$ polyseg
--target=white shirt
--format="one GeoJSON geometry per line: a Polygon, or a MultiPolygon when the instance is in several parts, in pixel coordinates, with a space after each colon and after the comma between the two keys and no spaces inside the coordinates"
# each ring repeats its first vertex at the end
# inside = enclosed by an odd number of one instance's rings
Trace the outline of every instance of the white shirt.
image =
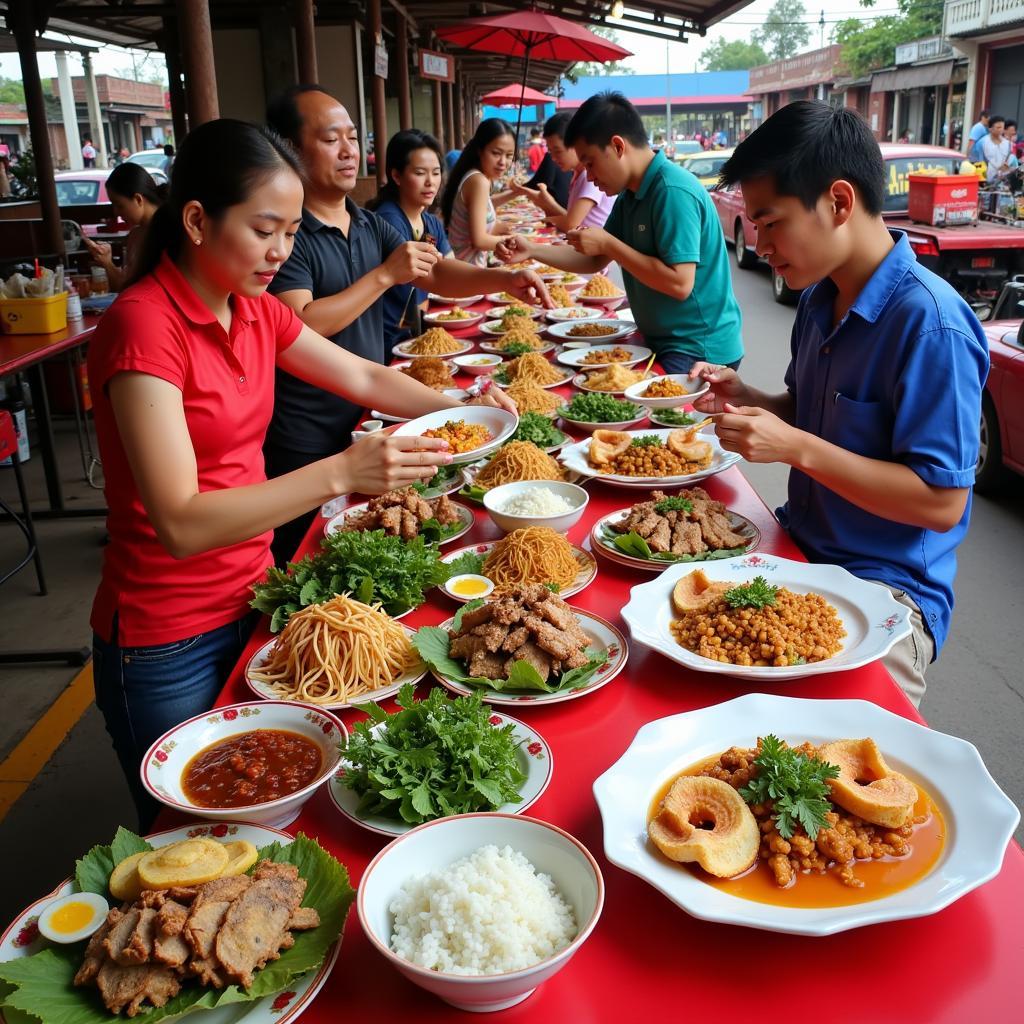
{"type": "Polygon", "coordinates": [[[997,143],[993,141],[991,134],[983,138],[979,144],[983,158],[987,165],[986,179],[989,183],[996,179],[1000,171],[1005,169],[1011,150],[1010,141],[1004,138],[997,143]]]}
{"type": "Polygon", "coordinates": [[[90,144],[86,144],[82,150],[83,157],[87,158],[91,158],[97,156],[97,152],[95,148],[90,144]]]}

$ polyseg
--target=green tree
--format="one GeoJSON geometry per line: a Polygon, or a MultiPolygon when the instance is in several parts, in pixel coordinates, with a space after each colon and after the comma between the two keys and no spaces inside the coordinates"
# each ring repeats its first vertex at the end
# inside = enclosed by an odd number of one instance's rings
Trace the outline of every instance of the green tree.
{"type": "Polygon", "coordinates": [[[17,79],[9,79],[0,75],[0,103],[20,104],[24,103],[24,90],[22,82],[17,79]]]}
{"type": "MultiPolygon", "coordinates": [[[[833,40],[843,46],[843,60],[850,73],[857,78],[893,63],[895,48],[899,45],[939,33],[942,27],[943,7],[929,0],[897,0],[898,15],[862,19],[852,18],[839,22],[833,33],[833,40]]],[[[873,0],[861,0],[861,6],[869,8],[874,5],[873,0]]]]}
{"type": "Polygon", "coordinates": [[[752,36],[753,42],[762,47],[770,61],[785,59],[801,51],[808,43],[811,33],[810,25],[803,20],[807,13],[802,0],[776,0],[766,16],[765,21],[760,29],[755,30],[752,36]]]}
{"type": "MultiPolygon", "coordinates": [[[[574,84],[582,77],[633,74],[633,70],[617,61],[607,63],[595,62],[579,62],[569,67],[563,76],[574,84]]],[[[620,44],[618,33],[614,29],[604,25],[590,25],[590,30],[595,34],[614,43],[620,44]]]]}
{"type": "Polygon", "coordinates": [[[758,43],[739,40],[728,42],[720,38],[714,41],[705,48],[702,59],[702,67],[706,70],[715,71],[746,70],[769,62],[769,57],[758,43]]]}

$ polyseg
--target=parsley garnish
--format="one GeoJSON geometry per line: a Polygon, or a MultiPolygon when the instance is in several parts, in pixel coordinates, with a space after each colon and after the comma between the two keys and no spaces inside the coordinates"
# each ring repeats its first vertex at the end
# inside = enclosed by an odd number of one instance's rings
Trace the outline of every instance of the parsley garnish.
{"type": "Polygon", "coordinates": [[[660,437],[656,435],[642,435],[631,440],[631,447],[661,447],[662,443],[660,437]]]}
{"type": "Polygon", "coordinates": [[[688,513],[692,511],[693,507],[692,502],[688,499],[677,496],[673,496],[662,500],[658,502],[654,505],[654,510],[659,514],[664,515],[671,511],[682,511],[688,513]]]}
{"type": "Polygon", "coordinates": [[[520,341],[512,341],[503,345],[500,350],[502,354],[517,356],[533,352],[534,350],[531,345],[520,341]]]}
{"type": "Polygon", "coordinates": [[[780,835],[787,840],[793,837],[797,825],[802,826],[810,839],[815,842],[819,831],[827,825],[826,815],[833,807],[826,797],[829,792],[827,780],[839,777],[839,767],[794,750],[772,734],[760,740],[761,750],[753,762],[760,769],[758,775],[738,791],[748,804],[773,803],[773,815],[780,835]]]}
{"type": "Polygon", "coordinates": [[[751,607],[759,609],[776,604],[776,595],[779,588],[769,584],[763,576],[758,576],[750,583],[738,585],[725,592],[724,599],[732,608],[751,607]]]}

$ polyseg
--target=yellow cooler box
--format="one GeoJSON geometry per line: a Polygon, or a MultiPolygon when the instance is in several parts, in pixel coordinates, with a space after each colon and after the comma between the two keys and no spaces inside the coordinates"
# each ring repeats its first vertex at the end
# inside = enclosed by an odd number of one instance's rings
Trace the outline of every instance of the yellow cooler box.
{"type": "Polygon", "coordinates": [[[67,292],[61,292],[53,296],[45,298],[0,299],[0,328],[4,333],[17,334],[45,334],[57,332],[65,328],[67,324],[67,292]]]}

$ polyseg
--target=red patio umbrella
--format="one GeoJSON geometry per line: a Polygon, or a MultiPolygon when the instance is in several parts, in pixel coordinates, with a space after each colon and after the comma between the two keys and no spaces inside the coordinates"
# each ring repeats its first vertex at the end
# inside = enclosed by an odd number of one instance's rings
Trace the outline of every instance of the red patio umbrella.
{"type": "Polygon", "coordinates": [[[512,84],[487,94],[480,99],[483,104],[494,106],[521,106],[528,103],[543,104],[554,102],[554,98],[527,86],[512,84]]]}
{"type": "MultiPolygon", "coordinates": [[[[525,90],[531,59],[571,62],[582,61],[608,62],[631,56],[632,52],[599,36],[577,23],[532,9],[502,14],[468,19],[458,24],[437,28],[437,35],[454,46],[487,52],[524,57],[522,85],[525,90]]],[[[517,142],[521,119],[521,104],[516,127],[517,142]]]]}

